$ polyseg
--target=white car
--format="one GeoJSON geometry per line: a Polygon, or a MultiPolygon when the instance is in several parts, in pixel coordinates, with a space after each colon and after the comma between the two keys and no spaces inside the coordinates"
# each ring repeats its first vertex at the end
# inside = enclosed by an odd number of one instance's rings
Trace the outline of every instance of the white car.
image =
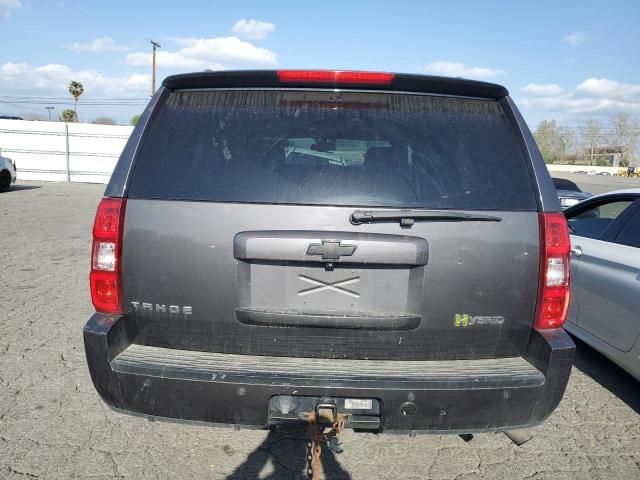
{"type": "Polygon", "coordinates": [[[14,162],[10,159],[6,157],[0,156],[0,192],[4,192],[9,190],[11,184],[16,182],[16,166],[14,162]]]}

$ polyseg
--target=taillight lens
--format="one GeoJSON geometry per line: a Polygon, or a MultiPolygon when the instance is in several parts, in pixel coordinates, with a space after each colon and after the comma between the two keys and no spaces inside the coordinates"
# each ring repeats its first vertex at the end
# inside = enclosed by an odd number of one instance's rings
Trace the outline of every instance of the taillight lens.
{"type": "Polygon", "coordinates": [[[114,198],[103,198],[98,206],[93,229],[93,238],[90,283],[92,301],[96,311],[113,314],[122,314],[121,273],[121,260],[122,234],[126,203],[126,199],[114,198]]]}
{"type": "Polygon", "coordinates": [[[565,216],[561,213],[541,213],[539,217],[540,231],[540,281],[535,326],[539,329],[547,329],[560,328],[565,321],[569,304],[570,292],[570,240],[567,223],[565,216]]]}
{"type": "Polygon", "coordinates": [[[388,85],[394,80],[396,74],[384,72],[348,71],[320,70],[280,70],[277,72],[278,78],[281,82],[303,82],[316,83],[339,84],[388,85]]]}

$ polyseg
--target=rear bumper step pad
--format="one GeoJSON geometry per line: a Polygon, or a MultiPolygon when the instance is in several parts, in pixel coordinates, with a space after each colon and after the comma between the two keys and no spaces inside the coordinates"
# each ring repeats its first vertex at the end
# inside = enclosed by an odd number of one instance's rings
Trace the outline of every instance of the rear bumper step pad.
{"type": "Polygon", "coordinates": [[[372,385],[378,388],[385,384],[428,385],[450,388],[469,388],[470,383],[476,387],[489,386],[538,386],[543,384],[545,379],[542,373],[521,357],[493,359],[441,361],[396,361],[302,358],[242,355],[179,350],[132,344],[110,362],[112,369],[117,372],[156,377],[188,380],[275,384],[296,381],[305,385],[328,386],[372,385]]]}
{"type": "Polygon", "coordinates": [[[95,313],[84,328],[85,351],[92,380],[102,399],[115,409],[162,419],[243,425],[265,428],[278,417],[269,418],[269,401],[276,396],[363,399],[375,399],[380,405],[379,423],[381,432],[421,431],[449,433],[491,431],[526,427],[539,423],[549,415],[560,401],[570,374],[575,347],[565,330],[533,331],[525,358],[441,361],[390,361],[275,357],[195,352],[136,345],[137,326],[123,317],[95,313]]]}

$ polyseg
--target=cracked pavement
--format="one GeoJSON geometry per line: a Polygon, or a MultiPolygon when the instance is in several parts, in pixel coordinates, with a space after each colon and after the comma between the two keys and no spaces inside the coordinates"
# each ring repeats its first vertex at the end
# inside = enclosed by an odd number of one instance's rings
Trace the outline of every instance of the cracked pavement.
{"type": "MultiPolygon", "coordinates": [[[[81,330],[92,310],[88,286],[91,225],[104,185],[22,182],[0,196],[0,479],[47,478],[137,479],[168,478],[219,479],[306,479],[306,444],[304,430],[272,432],[158,422],[116,413],[104,405],[93,388],[85,363],[81,330]]],[[[576,362],[564,400],[547,422],[533,429],[534,439],[518,448],[503,434],[477,434],[469,443],[454,435],[403,436],[343,433],[345,451],[342,455],[323,454],[325,478],[340,479],[569,479],[640,479],[640,384],[586,345],[579,344],[576,362]]]]}

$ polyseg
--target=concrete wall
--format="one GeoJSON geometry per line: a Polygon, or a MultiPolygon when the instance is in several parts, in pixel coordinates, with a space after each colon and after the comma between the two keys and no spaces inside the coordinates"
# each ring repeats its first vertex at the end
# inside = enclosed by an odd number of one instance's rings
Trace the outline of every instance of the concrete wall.
{"type": "Polygon", "coordinates": [[[571,165],[551,164],[547,164],[547,167],[550,172],[558,171],[559,172],[591,172],[596,173],[605,172],[610,174],[615,175],[622,171],[626,171],[626,168],[618,167],[612,167],[581,165],[571,165]]]}
{"type": "Polygon", "coordinates": [[[106,183],[133,128],[129,126],[117,126],[38,121],[0,120],[0,149],[2,156],[10,158],[16,162],[18,171],[18,179],[31,180],[66,181],[69,175],[70,181],[97,183],[106,183]]]}

